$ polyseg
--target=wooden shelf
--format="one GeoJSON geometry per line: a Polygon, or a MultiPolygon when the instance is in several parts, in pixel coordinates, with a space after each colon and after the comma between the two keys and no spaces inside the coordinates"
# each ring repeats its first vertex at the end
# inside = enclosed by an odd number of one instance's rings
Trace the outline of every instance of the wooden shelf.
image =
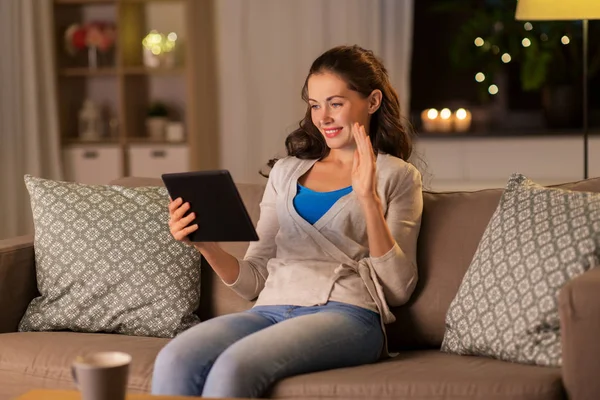
{"type": "Polygon", "coordinates": [[[87,77],[104,76],[108,76],[117,75],[117,69],[113,67],[90,68],[84,67],[73,67],[71,68],[63,68],[59,70],[60,76],[71,77],[87,77]]]}
{"type": "Polygon", "coordinates": [[[119,0],[54,0],[55,5],[79,5],[100,4],[113,4],[117,2],[119,0]]]}
{"type": "Polygon", "coordinates": [[[67,146],[71,146],[78,145],[76,146],[93,145],[95,146],[100,145],[119,145],[119,138],[108,138],[97,140],[84,140],[76,138],[67,138],[63,140],[63,144],[67,146]]]}
{"type": "Polygon", "coordinates": [[[129,66],[127,67],[123,67],[123,73],[126,75],[182,75],[186,73],[185,68],[181,67],[169,68],[150,68],[142,66],[129,66]]]}
{"type": "Polygon", "coordinates": [[[60,87],[57,93],[57,100],[65,174],[74,181],[85,180],[88,173],[101,173],[106,170],[117,176],[126,176],[132,172],[147,173],[144,168],[154,172],[185,169],[189,161],[190,148],[194,138],[188,135],[180,142],[153,139],[145,135],[147,110],[155,100],[162,102],[173,112],[172,117],[184,124],[186,132],[197,132],[198,118],[197,90],[192,88],[197,72],[195,66],[198,57],[195,43],[185,43],[177,49],[174,68],[148,68],[143,65],[142,39],[151,28],[157,27],[167,32],[181,32],[181,38],[198,37],[195,15],[200,15],[205,6],[200,0],[50,0],[53,7],[53,29],[56,72],[60,87]],[[64,47],[65,30],[73,24],[79,24],[95,20],[111,22],[117,27],[115,45],[110,52],[99,54],[99,68],[88,68],[87,52],[81,51],[74,55],[69,54],[64,47]],[[112,135],[98,140],[83,140],[78,137],[80,112],[87,99],[94,102],[100,113],[102,131],[112,135]],[[154,152],[168,156],[154,156],[154,152]]]}
{"type": "Polygon", "coordinates": [[[125,3],[160,3],[158,2],[167,3],[175,3],[185,1],[187,0],[119,0],[120,2],[125,3]]]}
{"type": "Polygon", "coordinates": [[[169,141],[165,139],[152,139],[148,137],[127,137],[127,142],[131,144],[156,145],[170,145],[177,146],[185,145],[188,143],[185,141],[169,141]]]}

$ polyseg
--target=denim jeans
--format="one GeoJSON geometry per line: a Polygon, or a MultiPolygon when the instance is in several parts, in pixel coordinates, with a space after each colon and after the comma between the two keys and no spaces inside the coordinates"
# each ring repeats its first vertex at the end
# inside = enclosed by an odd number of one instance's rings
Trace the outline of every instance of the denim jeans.
{"type": "Polygon", "coordinates": [[[165,395],[193,395],[207,397],[259,397],[265,394],[276,381],[294,375],[329,369],[355,366],[377,361],[383,348],[384,340],[379,314],[363,308],[338,302],[329,302],[325,305],[308,307],[290,306],[257,306],[247,311],[218,317],[203,322],[178,335],[161,350],[155,361],[151,393],[165,395]]]}

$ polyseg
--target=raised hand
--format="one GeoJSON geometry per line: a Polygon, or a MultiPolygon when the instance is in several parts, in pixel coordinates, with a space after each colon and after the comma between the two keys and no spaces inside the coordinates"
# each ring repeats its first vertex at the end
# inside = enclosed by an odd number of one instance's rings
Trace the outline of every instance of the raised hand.
{"type": "Polygon", "coordinates": [[[185,213],[189,210],[190,206],[188,202],[184,203],[181,197],[174,200],[170,200],[169,206],[168,206],[170,218],[168,224],[170,228],[170,232],[175,239],[179,241],[189,242],[188,235],[198,229],[198,224],[188,225],[195,219],[195,213],[191,213],[184,217],[185,213]]]}
{"type": "Polygon", "coordinates": [[[356,146],[353,162],[352,173],[352,189],[361,201],[369,201],[377,199],[376,182],[376,157],[372,147],[371,141],[366,132],[364,126],[354,123],[352,126],[352,131],[356,146]]]}

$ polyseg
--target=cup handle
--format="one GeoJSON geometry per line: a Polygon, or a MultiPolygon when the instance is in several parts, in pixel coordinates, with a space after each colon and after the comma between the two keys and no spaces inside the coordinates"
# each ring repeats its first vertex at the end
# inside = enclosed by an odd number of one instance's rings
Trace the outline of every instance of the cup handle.
{"type": "Polygon", "coordinates": [[[79,386],[79,383],[77,377],[76,370],[74,366],[71,366],[71,374],[74,381],[77,386],[79,386]]]}

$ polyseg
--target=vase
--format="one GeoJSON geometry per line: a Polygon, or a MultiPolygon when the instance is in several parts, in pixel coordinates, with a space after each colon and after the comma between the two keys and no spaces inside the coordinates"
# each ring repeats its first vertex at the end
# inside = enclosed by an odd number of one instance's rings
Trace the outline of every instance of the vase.
{"type": "Polygon", "coordinates": [[[164,117],[150,117],[146,119],[146,125],[147,133],[150,138],[154,140],[163,140],[165,137],[166,129],[168,122],[168,118],[164,117]]]}
{"type": "Polygon", "coordinates": [[[97,47],[93,46],[89,46],[91,47],[88,47],[88,68],[92,69],[96,69],[98,66],[98,52],[97,47]]]}

